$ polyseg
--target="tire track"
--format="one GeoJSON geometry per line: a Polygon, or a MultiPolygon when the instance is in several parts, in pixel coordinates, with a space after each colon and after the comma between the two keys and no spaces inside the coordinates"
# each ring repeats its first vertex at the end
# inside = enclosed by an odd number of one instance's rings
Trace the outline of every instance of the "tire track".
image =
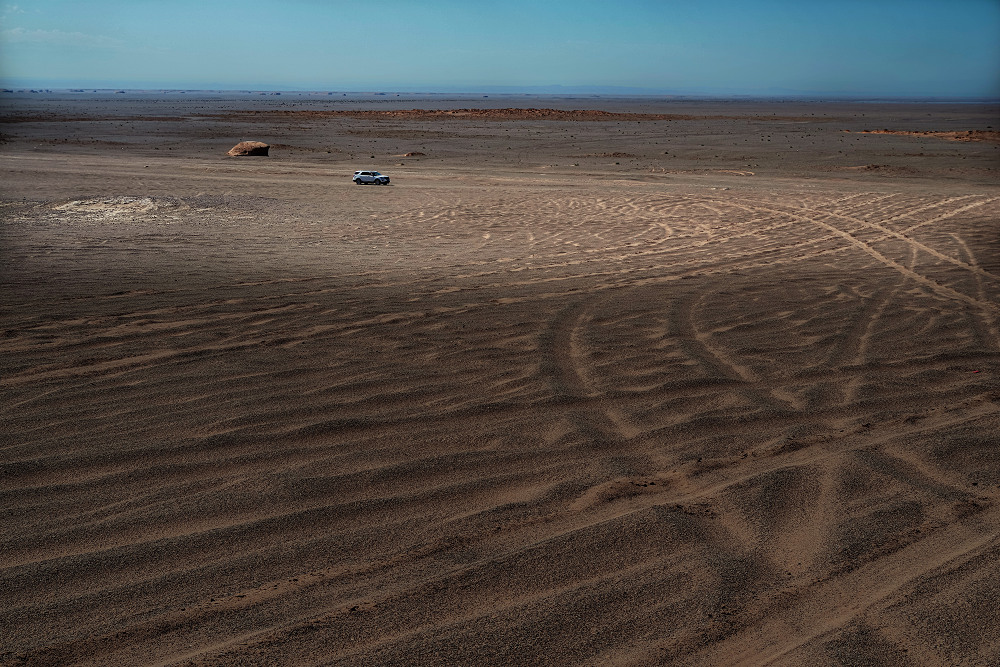
{"type": "MultiPolygon", "coordinates": [[[[983,326],[986,330],[980,332],[980,339],[994,349],[1000,350],[1000,331],[998,331],[997,318],[985,309],[980,311],[983,326]]],[[[969,264],[978,267],[978,263],[974,255],[966,242],[957,235],[952,234],[952,238],[958,243],[968,259],[969,264]]],[[[977,273],[976,278],[978,295],[980,299],[985,302],[989,300],[981,276],[977,273]]]]}
{"type": "Polygon", "coordinates": [[[548,375],[557,401],[570,403],[570,417],[582,435],[595,445],[604,448],[615,442],[620,442],[626,437],[621,428],[610,416],[601,400],[596,400],[602,395],[587,370],[586,357],[585,328],[592,318],[592,312],[600,299],[591,298],[576,302],[558,313],[541,338],[542,361],[541,368],[543,374],[548,375]]]}
{"type": "MultiPolygon", "coordinates": [[[[218,646],[247,643],[268,635],[291,639],[300,628],[319,622],[341,620],[348,606],[363,602],[370,608],[414,595],[416,590],[439,590],[449,582],[478,581],[480,570],[516,564],[532,553],[606,526],[611,526],[650,510],[672,511],[720,496],[726,489],[737,487],[766,473],[791,467],[800,468],[836,460],[845,454],[860,448],[872,446],[870,441],[862,444],[847,439],[835,444],[783,453],[764,459],[738,459],[736,467],[725,481],[713,484],[687,484],[665,487],[665,493],[640,496],[623,507],[599,506],[581,517],[560,512],[544,518],[548,528],[541,540],[531,529],[513,539],[517,544],[498,555],[492,554],[413,583],[411,587],[389,595],[371,595],[338,601],[336,611],[313,609],[289,618],[285,615],[279,623],[260,631],[249,632],[222,644],[204,646],[194,653],[210,660],[218,646]]],[[[831,591],[841,593],[836,602],[851,604],[852,586],[844,581],[856,579],[859,572],[874,582],[885,568],[877,561],[861,568],[809,585],[797,598],[798,604],[785,614],[792,619],[797,619],[796,612],[802,609],[813,612],[816,604],[824,604],[831,591]]],[[[570,591],[594,579],[575,577],[539,592],[551,597],[553,590],[570,591]]],[[[489,609],[475,607],[448,623],[456,626],[466,620],[492,614],[495,607],[491,604],[489,609]]],[[[925,545],[923,552],[935,551],[941,543],[953,548],[948,539],[958,532],[953,530],[949,536],[931,535],[936,538],[933,545],[925,545]]],[[[766,621],[723,641],[733,642],[747,634],[754,635],[762,625],[766,631],[772,624],[766,621]]],[[[537,599],[534,593],[508,601],[508,606],[513,609],[537,599]]],[[[255,603],[238,595],[225,605],[243,608],[255,603]]],[[[389,642],[394,642],[420,631],[415,625],[410,631],[395,632],[389,642]]],[[[308,577],[307,586],[325,586],[326,576],[308,577]]],[[[628,567],[656,567],[657,560],[641,561],[628,567]]],[[[917,574],[896,585],[894,591],[923,575],[917,574]]],[[[333,597],[335,590],[317,592],[322,599],[333,597]]],[[[701,664],[730,664],[709,659],[701,664]]],[[[283,589],[277,594],[292,595],[296,591],[283,589]]],[[[820,505],[816,510],[820,515],[830,509],[820,505]]],[[[898,433],[886,434],[886,439],[897,438],[898,433]]],[[[885,581],[877,581],[873,589],[885,585],[885,581]]],[[[613,578],[622,570],[614,569],[609,576],[613,578]]],[[[340,577],[342,572],[332,572],[331,577],[340,577]]],[[[815,528],[805,527],[807,535],[815,528]]]]}
{"type": "Polygon", "coordinates": [[[724,352],[710,344],[711,333],[702,332],[697,324],[697,311],[711,292],[702,292],[698,294],[679,295],[674,301],[671,315],[663,325],[669,336],[676,339],[677,346],[686,356],[699,364],[711,379],[734,383],[740,393],[744,395],[751,403],[767,410],[783,413],[796,408],[791,402],[776,395],[773,388],[765,386],[760,377],[751,369],[734,361],[724,352]]]}
{"type": "MultiPolygon", "coordinates": [[[[906,235],[888,228],[881,224],[846,215],[806,208],[807,212],[820,215],[826,215],[847,220],[881,231],[885,235],[882,240],[889,237],[898,239],[927,253],[941,260],[973,273],[980,277],[985,276],[995,279],[1000,279],[1000,277],[983,269],[975,264],[965,262],[945,254],[906,235]]],[[[993,200],[983,200],[958,208],[948,213],[949,218],[964,212],[981,206],[993,200]]],[[[948,218],[940,217],[934,221],[940,221],[948,218]]]]}
{"type": "Polygon", "coordinates": [[[833,376],[817,383],[811,394],[808,407],[813,408],[828,405],[841,405],[849,402],[852,397],[853,381],[844,386],[844,376],[840,371],[847,363],[856,364],[863,363],[865,346],[873,328],[892,299],[895,290],[890,293],[883,289],[868,297],[861,297],[863,302],[848,325],[841,330],[843,341],[838,348],[833,350],[824,364],[830,366],[833,376]]]}
{"type": "MultiPolygon", "coordinates": [[[[812,217],[785,212],[786,215],[791,215],[804,222],[809,222],[824,229],[848,242],[852,246],[867,254],[884,266],[900,273],[914,281],[952,300],[959,300],[974,306],[1000,313],[1000,305],[990,302],[985,302],[965,294],[931,279],[910,269],[887,257],[865,242],[833,225],[812,217]]],[[[729,203],[733,207],[752,212],[756,210],[766,210],[777,214],[782,212],[773,209],[729,203]]]]}
{"type": "Polygon", "coordinates": [[[774,664],[802,647],[832,634],[859,617],[876,609],[885,609],[901,596],[903,591],[934,575],[956,570],[979,555],[996,550],[1000,544],[1000,535],[991,529],[1000,518],[1000,508],[992,507],[971,520],[953,524],[899,550],[849,572],[812,586],[787,607],[771,611],[759,623],[715,644],[694,657],[695,663],[709,665],[724,664],[736,667],[745,667],[774,664]]]}

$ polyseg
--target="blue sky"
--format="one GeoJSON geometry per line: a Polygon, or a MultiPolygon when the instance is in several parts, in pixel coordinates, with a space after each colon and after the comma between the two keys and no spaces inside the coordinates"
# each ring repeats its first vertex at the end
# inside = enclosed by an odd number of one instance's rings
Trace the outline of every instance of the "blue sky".
{"type": "Polygon", "coordinates": [[[498,87],[532,89],[539,86],[613,86],[641,88],[657,93],[881,95],[885,96],[1000,97],[1000,0],[631,0],[617,4],[608,0],[512,0],[497,2],[461,0],[326,0],[0,0],[0,81],[6,86],[267,89],[287,90],[486,91],[498,87]]]}

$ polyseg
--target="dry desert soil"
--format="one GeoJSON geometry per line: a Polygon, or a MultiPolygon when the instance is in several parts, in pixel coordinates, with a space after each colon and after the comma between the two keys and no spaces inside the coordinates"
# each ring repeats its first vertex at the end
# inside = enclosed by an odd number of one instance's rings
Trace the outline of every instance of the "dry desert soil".
{"type": "Polygon", "coordinates": [[[448,96],[14,92],[0,98],[0,665],[996,665],[1000,648],[1000,110],[989,105],[448,96]],[[390,186],[355,187],[352,171],[373,168],[391,176],[390,186]],[[227,157],[241,139],[267,142],[268,157],[227,157]]]}

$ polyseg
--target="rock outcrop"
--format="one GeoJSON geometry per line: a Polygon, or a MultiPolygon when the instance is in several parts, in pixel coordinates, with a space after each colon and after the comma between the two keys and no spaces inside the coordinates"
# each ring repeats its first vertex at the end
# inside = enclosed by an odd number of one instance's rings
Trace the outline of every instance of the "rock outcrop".
{"type": "Polygon", "coordinates": [[[228,155],[233,156],[268,156],[269,145],[265,143],[254,141],[242,141],[228,151],[228,155]]]}

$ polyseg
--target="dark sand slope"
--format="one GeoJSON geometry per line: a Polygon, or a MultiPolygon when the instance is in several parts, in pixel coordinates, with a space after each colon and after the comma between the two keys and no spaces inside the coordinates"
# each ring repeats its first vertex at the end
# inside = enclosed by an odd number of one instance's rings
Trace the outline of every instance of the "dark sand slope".
{"type": "MultiPolygon", "coordinates": [[[[895,150],[911,137],[871,136],[884,159],[925,174],[915,179],[774,162],[765,177],[699,173],[673,163],[674,177],[612,165],[583,174],[538,165],[565,161],[554,148],[507,172],[478,165],[465,141],[455,139],[455,157],[389,169],[394,187],[358,188],[348,178],[354,164],[275,155],[260,162],[96,149],[34,148],[25,135],[0,148],[5,186],[0,253],[0,665],[548,664],[567,665],[989,665],[1000,660],[1000,449],[1000,195],[991,145],[942,142],[947,151],[970,151],[967,172],[895,150]]],[[[604,126],[575,122],[593,154],[623,151],[604,126]]],[[[476,120],[450,119],[412,131],[465,132],[476,120]]],[[[318,144],[333,130],[311,128],[293,141],[318,144]]]]}

